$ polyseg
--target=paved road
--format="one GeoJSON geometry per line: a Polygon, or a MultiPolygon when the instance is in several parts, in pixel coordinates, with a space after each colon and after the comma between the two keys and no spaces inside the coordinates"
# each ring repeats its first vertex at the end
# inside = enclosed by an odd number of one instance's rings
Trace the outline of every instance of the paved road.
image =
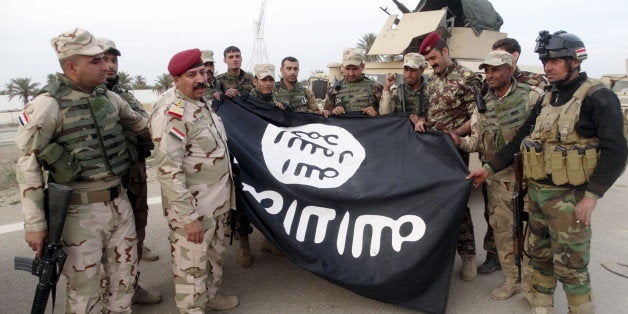
{"type": "MultiPolygon", "coordinates": [[[[240,268],[237,264],[237,246],[228,247],[225,256],[225,272],[221,290],[226,293],[238,295],[242,304],[231,313],[306,313],[409,313],[409,310],[362,297],[319,278],[293,265],[287,258],[259,252],[262,239],[260,233],[256,231],[252,236],[253,266],[247,269],[240,268]]],[[[628,279],[613,274],[600,267],[600,261],[628,262],[628,227],[626,197],[628,190],[628,174],[624,174],[616,184],[599,203],[594,215],[592,254],[590,268],[599,313],[625,313],[628,306],[628,279]]],[[[7,231],[0,226],[0,313],[23,313],[29,310],[36,283],[35,277],[26,273],[11,270],[13,255],[27,256],[31,255],[23,239],[23,231],[7,231]]],[[[176,313],[170,269],[170,261],[166,222],[161,213],[160,204],[153,204],[150,208],[147,245],[162,258],[155,262],[142,262],[142,286],[159,291],[166,295],[163,304],[152,306],[133,306],[136,313],[156,314],[165,313],[176,313]]],[[[458,257],[454,266],[448,308],[448,313],[529,313],[529,307],[520,294],[506,301],[494,301],[490,296],[490,290],[503,282],[502,274],[480,275],[476,281],[469,283],[461,281],[456,274],[462,264],[458,257]]],[[[478,260],[483,262],[485,254],[481,248],[481,241],[485,228],[482,217],[481,196],[476,190],[469,201],[475,223],[476,242],[478,246],[478,260]]],[[[22,220],[18,205],[0,208],[3,217],[2,224],[7,227],[22,220]]],[[[566,300],[559,284],[556,295],[556,306],[559,313],[567,313],[566,300]]],[[[156,184],[149,186],[149,197],[157,197],[159,192],[156,184]]],[[[58,300],[64,299],[64,283],[60,282],[58,300]]],[[[57,312],[63,312],[64,304],[60,301],[56,308],[57,312]]]]}
{"type": "Polygon", "coordinates": [[[8,128],[6,129],[2,128],[1,130],[0,128],[0,145],[3,145],[12,144],[14,140],[17,130],[17,128],[8,128]]]}

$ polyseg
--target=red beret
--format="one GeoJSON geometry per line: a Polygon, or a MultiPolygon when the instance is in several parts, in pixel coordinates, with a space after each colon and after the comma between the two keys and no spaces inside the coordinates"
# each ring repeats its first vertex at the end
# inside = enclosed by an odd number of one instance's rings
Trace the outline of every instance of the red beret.
{"type": "Polygon", "coordinates": [[[419,48],[419,53],[424,56],[430,53],[436,45],[442,38],[439,33],[435,32],[431,32],[433,33],[428,34],[422,41],[419,48]]]}
{"type": "Polygon", "coordinates": [[[190,69],[204,65],[201,58],[202,52],[198,49],[192,49],[188,50],[182,51],[174,55],[171,59],[168,65],[168,70],[171,76],[179,76],[184,73],[190,69]]]}

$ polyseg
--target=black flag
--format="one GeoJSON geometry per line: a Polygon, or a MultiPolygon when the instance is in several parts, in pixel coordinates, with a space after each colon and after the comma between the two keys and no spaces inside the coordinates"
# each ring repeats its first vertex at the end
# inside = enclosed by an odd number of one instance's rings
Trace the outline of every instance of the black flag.
{"type": "Polygon", "coordinates": [[[256,227],[299,266],[327,280],[366,297],[426,312],[441,313],[445,311],[460,222],[469,197],[471,182],[465,180],[467,169],[448,135],[434,131],[415,133],[407,117],[393,116],[370,117],[360,116],[346,116],[325,118],[321,115],[289,112],[244,97],[214,102],[214,108],[222,120],[227,133],[230,152],[236,159],[241,172],[237,179],[239,204],[256,227]]]}

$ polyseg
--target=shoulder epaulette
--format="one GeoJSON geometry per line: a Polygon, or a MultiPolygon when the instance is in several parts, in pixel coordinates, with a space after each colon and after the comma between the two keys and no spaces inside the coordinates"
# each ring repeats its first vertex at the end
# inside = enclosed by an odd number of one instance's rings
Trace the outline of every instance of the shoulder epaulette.
{"type": "Polygon", "coordinates": [[[180,120],[182,119],[184,111],[184,101],[180,99],[176,99],[170,106],[167,112],[167,114],[175,117],[180,120]]]}

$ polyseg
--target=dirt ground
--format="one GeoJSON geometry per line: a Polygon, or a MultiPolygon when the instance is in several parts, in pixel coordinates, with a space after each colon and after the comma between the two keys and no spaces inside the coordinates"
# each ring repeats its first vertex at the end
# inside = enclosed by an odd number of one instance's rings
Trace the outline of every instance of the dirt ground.
{"type": "MultiPolygon", "coordinates": [[[[0,208],[10,205],[18,204],[20,202],[19,191],[15,175],[15,169],[18,156],[18,152],[16,147],[13,143],[9,145],[0,145],[0,208]]],[[[148,167],[147,169],[148,183],[156,182],[154,167],[151,167],[153,162],[152,157],[147,160],[148,167]]]]}
{"type": "Polygon", "coordinates": [[[17,183],[15,179],[15,167],[18,156],[18,152],[16,147],[13,143],[8,145],[0,145],[0,207],[19,203],[19,193],[17,183]]]}

